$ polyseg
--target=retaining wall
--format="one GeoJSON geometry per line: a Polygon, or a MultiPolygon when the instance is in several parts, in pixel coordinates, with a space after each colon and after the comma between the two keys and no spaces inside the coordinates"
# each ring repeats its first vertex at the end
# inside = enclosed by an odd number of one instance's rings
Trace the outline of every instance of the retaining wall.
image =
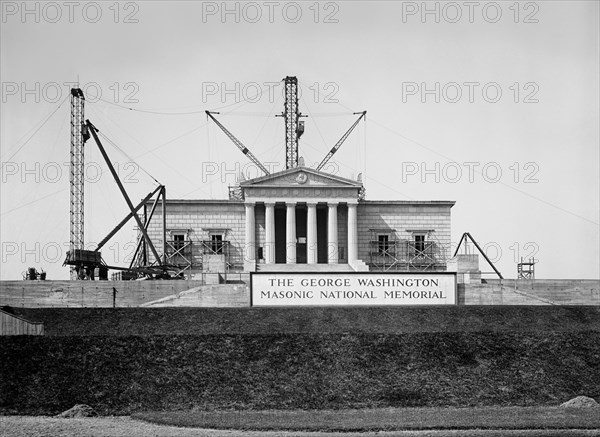
{"type": "Polygon", "coordinates": [[[137,307],[144,303],[160,299],[203,284],[200,280],[176,280],[172,281],[0,281],[0,306],[5,305],[16,307],[113,307],[113,293],[114,295],[114,307],[137,307]]]}
{"type": "MultiPolygon", "coordinates": [[[[181,281],[0,281],[0,306],[6,305],[14,307],[36,308],[51,307],[113,307],[113,286],[116,290],[114,307],[167,306],[211,307],[242,307],[250,305],[249,288],[244,284],[205,285],[203,281],[195,280],[181,281]]],[[[485,283],[458,284],[458,305],[585,305],[600,306],[600,280],[509,280],[489,280],[485,283]]]]}
{"type": "Polygon", "coordinates": [[[458,301],[460,305],[591,305],[600,306],[600,280],[554,280],[536,279],[532,280],[500,279],[489,279],[484,283],[459,284],[458,301]]]}

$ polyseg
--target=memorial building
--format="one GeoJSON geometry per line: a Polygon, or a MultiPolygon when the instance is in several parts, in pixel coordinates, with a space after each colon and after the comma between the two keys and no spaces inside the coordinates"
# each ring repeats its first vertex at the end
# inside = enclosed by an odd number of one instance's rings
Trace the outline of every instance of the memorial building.
{"type": "MultiPolygon", "coordinates": [[[[452,201],[378,201],[361,199],[362,183],[300,166],[266,176],[240,182],[241,197],[224,200],[167,200],[166,216],[167,263],[179,266],[181,273],[191,279],[202,273],[276,271],[445,271],[449,248],[452,201]]],[[[149,226],[149,236],[159,246],[162,242],[162,219],[158,211],[149,226]]]]}
{"type": "MultiPolygon", "coordinates": [[[[250,180],[240,180],[235,187],[230,187],[229,200],[167,200],[164,223],[159,208],[149,223],[148,236],[159,247],[165,235],[166,264],[177,266],[178,274],[192,280],[206,273],[243,273],[261,271],[357,272],[378,271],[401,272],[423,272],[446,271],[449,254],[452,201],[411,201],[367,200],[361,177],[352,180],[322,171],[323,164],[332,156],[366,113],[365,111],[315,169],[304,166],[298,154],[298,141],[304,130],[298,106],[296,77],[285,77],[286,101],[283,114],[286,127],[286,170],[270,174],[246,147],[207,111],[208,115],[243,153],[263,171],[264,175],[250,180]]],[[[142,250],[145,263],[152,263],[152,254],[142,250]]]]}

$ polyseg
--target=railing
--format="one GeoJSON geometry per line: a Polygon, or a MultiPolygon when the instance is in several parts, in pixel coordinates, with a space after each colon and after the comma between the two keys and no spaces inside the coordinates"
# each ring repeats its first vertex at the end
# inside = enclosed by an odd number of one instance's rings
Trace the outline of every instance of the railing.
{"type": "Polygon", "coordinates": [[[202,254],[218,255],[222,254],[228,256],[230,247],[230,242],[226,240],[204,240],[200,242],[201,244],[202,254]]]}
{"type": "Polygon", "coordinates": [[[184,275],[192,270],[193,263],[193,248],[191,240],[168,240],[166,246],[166,263],[169,265],[176,266],[178,270],[175,276],[184,275]]]}
{"type": "Polygon", "coordinates": [[[443,265],[436,242],[430,241],[397,240],[387,241],[381,241],[375,240],[370,242],[370,264],[374,269],[387,270],[417,271],[430,270],[435,270],[443,265]]]}
{"type": "MultiPolygon", "coordinates": [[[[202,240],[197,242],[190,240],[168,240],[166,243],[166,262],[167,266],[176,268],[175,275],[185,275],[191,278],[193,268],[195,275],[199,274],[198,269],[202,270],[202,266],[205,261],[204,258],[208,255],[224,255],[225,269],[222,273],[227,273],[231,267],[230,258],[230,241],[226,240],[202,240]]],[[[150,265],[157,266],[158,264],[155,259],[150,265]]]]}
{"type": "Polygon", "coordinates": [[[192,256],[192,240],[168,240],[167,243],[166,252],[167,258],[170,258],[178,256],[187,258],[192,256]]]}

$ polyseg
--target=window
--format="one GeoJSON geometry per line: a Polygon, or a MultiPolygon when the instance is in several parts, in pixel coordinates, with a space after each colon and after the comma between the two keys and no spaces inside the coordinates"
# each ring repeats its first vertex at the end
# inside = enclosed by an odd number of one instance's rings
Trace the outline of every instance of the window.
{"type": "Polygon", "coordinates": [[[211,246],[211,250],[216,254],[221,254],[223,249],[223,235],[221,234],[214,234],[210,236],[211,240],[210,242],[211,246]]]}
{"type": "Polygon", "coordinates": [[[378,238],[378,253],[383,255],[387,254],[389,247],[389,236],[387,235],[379,235],[378,238]]]}
{"type": "Polygon", "coordinates": [[[418,254],[424,251],[425,247],[425,235],[414,235],[415,241],[415,250],[418,254]]]}
{"type": "Polygon", "coordinates": [[[174,234],[172,235],[173,241],[173,247],[175,251],[177,251],[183,248],[185,244],[185,234],[181,233],[182,234],[174,234]]]}

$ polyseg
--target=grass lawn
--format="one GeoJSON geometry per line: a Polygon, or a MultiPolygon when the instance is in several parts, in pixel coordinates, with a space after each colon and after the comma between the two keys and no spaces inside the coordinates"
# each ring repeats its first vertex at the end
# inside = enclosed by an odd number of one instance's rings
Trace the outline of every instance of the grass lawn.
{"type": "Polygon", "coordinates": [[[260,430],[329,431],[357,432],[376,431],[454,429],[600,429],[600,408],[518,407],[486,407],[484,408],[402,408],[339,410],[278,410],[256,411],[199,411],[147,412],[133,414],[132,418],[163,425],[217,429],[260,430]]]}

